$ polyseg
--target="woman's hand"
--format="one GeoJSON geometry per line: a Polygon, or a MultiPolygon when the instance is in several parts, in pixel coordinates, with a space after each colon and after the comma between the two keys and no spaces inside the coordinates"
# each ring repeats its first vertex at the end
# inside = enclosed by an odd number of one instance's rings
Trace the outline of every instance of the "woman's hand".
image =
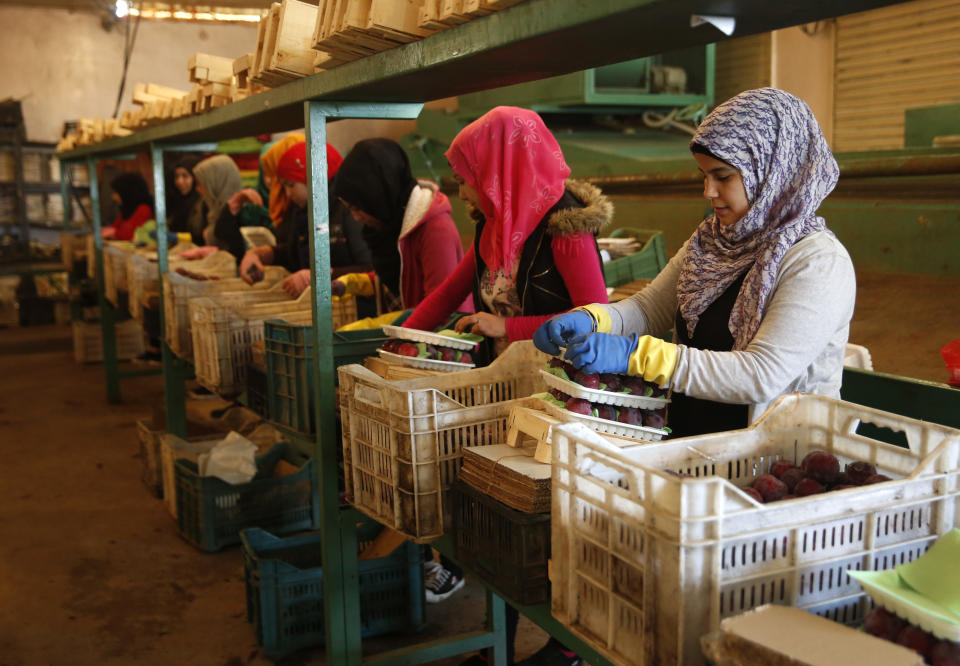
{"type": "Polygon", "coordinates": [[[182,253],[179,256],[184,259],[191,260],[202,259],[214,253],[219,249],[215,246],[203,246],[201,247],[193,248],[182,253]]]}
{"type": "Polygon", "coordinates": [[[261,257],[256,248],[252,248],[245,253],[241,261],[239,269],[239,275],[247,284],[252,285],[264,279],[264,267],[261,257]]]}
{"type": "Polygon", "coordinates": [[[116,234],[116,229],[112,226],[108,226],[101,229],[101,237],[104,239],[114,239],[116,234]]]}
{"type": "Polygon", "coordinates": [[[505,318],[488,313],[482,312],[465,316],[458,320],[455,326],[455,330],[460,333],[467,332],[493,338],[501,338],[506,337],[507,333],[505,323],[505,318]]]}
{"type": "Polygon", "coordinates": [[[282,289],[293,298],[298,298],[309,285],[311,278],[310,269],[302,269],[284,279],[282,283],[282,289]]]}
{"type": "Polygon", "coordinates": [[[247,202],[257,206],[263,206],[262,198],[258,192],[251,188],[245,188],[235,193],[228,201],[227,205],[232,215],[236,215],[247,202]]]}

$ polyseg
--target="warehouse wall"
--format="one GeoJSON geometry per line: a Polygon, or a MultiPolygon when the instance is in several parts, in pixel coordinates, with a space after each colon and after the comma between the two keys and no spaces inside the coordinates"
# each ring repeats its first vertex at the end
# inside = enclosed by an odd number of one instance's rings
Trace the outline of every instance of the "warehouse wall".
{"type": "MultiPolygon", "coordinates": [[[[116,24],[109,33],[102,27],[103,13],[27,7],[0,7],[0,25],[4,26],[4,36],[0,43],[0,98],[12,97],[23,101],[28,139],[53,142],[59,139],[64,121],[85,117],[109,117],[113,110],[122,70],[123,24],[116,24]]],[[[134,107],[129,101],[134,83],[139,81],[155,83],[185,90],[191,87],[187,74],[187,62],[192,53],[203,52],[232,57],[253,50],[256,40],[256,26],[146,20],[141,22],[135,48],[130,63],[122,110],[134,107]]],[[[345,120],[329,124],[328,139],[344,154],[360,139],[376,136],[400,137],[415,129],[415,121],[393,121],[345,120]]]]}
{"type": "MultiPolygon", "coordinates": [[[[109,32],[102,27],[103,13],[22,7],[0,7],[0,25],[4,25],[4,37],[0,42],[0,96],[22,99],[28,136],[31,140],[56,141],[60,135],[63,122],[81,117],[111,117],[122,73],[123,26],[118,24],[109,32]]],[[[192,54],[199,51],[234,57],[248,50],[256,43],[256,27],[246,26],[142,20],[130,65],[122,109],[132,108],[129,100],[133,84],[138,81],[151,82],[185,90],[191,87],[187,74],[187,61],[192,54]]]]}

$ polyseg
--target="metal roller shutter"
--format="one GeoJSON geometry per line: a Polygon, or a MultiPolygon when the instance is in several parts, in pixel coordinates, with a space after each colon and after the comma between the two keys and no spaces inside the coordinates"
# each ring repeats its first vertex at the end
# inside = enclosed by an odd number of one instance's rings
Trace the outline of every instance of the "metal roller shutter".
{"type": "Polygon", "coordinates": [[[956,0],[916,0],[836,19],[836,47],[834,133],[833,149],[837,152],[903,148],[904,111],[909,108],[960,102],[960,3],[956,0]]]}
{"type": "Polygon", "coordinates": [[[771,85],[771,32],[758,34],[719,42],[716,46],[715,75],[715,99],[718,104],[743,91],[771,85]]]}

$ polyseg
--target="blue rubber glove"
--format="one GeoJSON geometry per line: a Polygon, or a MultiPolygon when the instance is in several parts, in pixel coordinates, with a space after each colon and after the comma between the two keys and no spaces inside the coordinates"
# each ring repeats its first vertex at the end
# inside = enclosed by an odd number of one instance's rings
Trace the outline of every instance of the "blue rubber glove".
{"type": "Polygon", "coordinates": [[[637,346],[638,338],[636,334],[629,336],[623,336],[604,333],[592,333],[579,336],[569,341],[564,358],[568,360],[577,368],[587,373],[593,374],[612,373],[625,375],[628,371],[630,358],[637,346]]]}
{"type": "Polygon", "coordinates": [[[552,355],[559,355],[559,346],[566,346],[570,340],[578,336],[584,336],[594,331],[594,318],[588,313],[581,310],[576,310],[555,316],[542,324],[535,332],[533,336],[533,342],[540,351],[552,355]]]}

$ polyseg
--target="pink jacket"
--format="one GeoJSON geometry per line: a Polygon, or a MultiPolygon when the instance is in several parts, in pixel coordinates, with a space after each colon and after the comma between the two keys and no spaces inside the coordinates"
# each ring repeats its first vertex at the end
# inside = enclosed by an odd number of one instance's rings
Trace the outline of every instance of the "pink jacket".
{"type": "MultiPolygon", "coordinates": [[[[401,295],[404,308],[416,307],[452,273],[464,256],[460,236],[451,216],[451,206],[447,196],[438,190],[436,184],[426,181],[419,181],[421,193],[428,188],[432,191],[432,198],[426,211],[422,216],[417,217],[413,198],[405,216],[398,245],[401,257],[401,295]]],[[[459,310],[473,313],[472,298],[468,296],[459,310]]]]}

